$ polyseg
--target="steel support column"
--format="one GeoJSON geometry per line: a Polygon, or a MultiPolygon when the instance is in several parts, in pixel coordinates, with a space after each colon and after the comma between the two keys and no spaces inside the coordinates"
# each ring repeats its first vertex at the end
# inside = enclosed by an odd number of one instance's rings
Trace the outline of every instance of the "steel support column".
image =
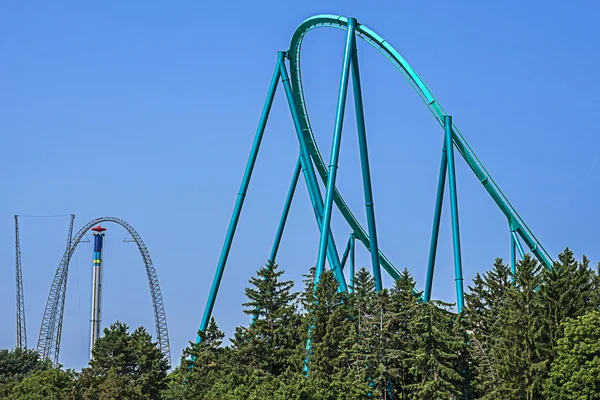
{"type": "MultiPolygon", "coordinates": [[[[239,219],[250,180],[257,157],[260,146],[277,87],[280,77],[280,65],[284,63],[285,52],[279,52],[278,58],[260,120],[244,174],[227,233],[208,298],[202,320],[199,329],[201,332],[205,332],[210,319],[226,263],[239,219]]],[[[198,334],[196,338],[196,343],[201,342],[201,336],[198,334]]]]}
{"type": "Polygon", "coordinates": [[[378,292],[382,290],[382,283],[376,227],[373,195],[372,190],[369,161],[365,122],[363,106],[361,85],[356,41],[353,46],[351,65],[352,69],[353,86],[358,136],[362,173],[366,212],[368,224],[370,251],[376,290],[378,292]]]}
{"type": "MultiPolygon", "coordinates": [[[[280,63],[280,70],[282,81],[288,102],[301,150],[301,157],[302,169],[317,218],[321,219],[318,224],[321,232],[323,232],[324,226],[322,220],[323,202],[316,177],[308,146],[305,138],[290,82],[289,75],[284,62],[280,63]]],[[[331,231],[328,227],[326,231],[330,239],[327,243],[327,257],[340,286],[339,290],[347,291],[347,286],[341,269],[339,257],[331,231]]]]}
{"type": "Polygon", "coordinates": [[[355,237],[354,233],[351,234],[350,249],[350,256],[349,277],[350,289],[350,293],[354,293],[354,287],[355,265],[355,237]]]}
{"type": "Polygon", "coordinates": [[[512,279],[514,283],[516,271],[516,245],[515,236],[513,235],[513,231],[511,231],[511,267],[512,279]]]}
{"type": "Polygon", "coordinates": [[[458,212],[458,206],[454,157],[453,150],[453,144],[452,117],[446,114],[444,117],[446,153],[448,168],[448,179],[450,195],[452,226],[453,245],[454,251],[455,277],[457,301],[457,311],[461,313],[464,303],[462,265],[460,243],[459,225],[458,212]]]}
{"type": "Polygon", "coordinates": [[[341,265],[342,271],[343,271],[349,255],[351,243],[351,236],[350,236],[346,245],[343,255],[342,254],[341,265]]]}
{"type": "Polygon", "coordinates": [[[338,100],[334,131],[326,189],[326,193],[323,216],[322,228],[320,239],[315,278],[315,283],[317,283],[324,268],[328,238],[332,213],[335,184],[337,172],[344,115],[350,71],[350,67],[353,47],[355,43],[355,28],[356,20],[353,18],[349,18],[346,42],[338,100]]]}
{"type": "Polygon", "coordinates": [[[275,261],[282,236],[289,212],[295,191],[301,169],[301,161],[299,157],[295,166],[292,178],[285,202],[284,206],[277,231],[275,237],[272,249],[270,254],[269,261],[274,263],[275,261]]]}
{"type": "Polygon", "coordinates": [[[447,167],[446,142],[444,138],[444,143],[442,147],[442,154],[439,172],[436,200],[432,232],[430,244],[428,264],[426,283],[424,293],[424,299],[427,303],[430,299],[431,295],[435,264],[440,224],[444,193],[447,167]]]}
{"type": "Polygon", "coordinates": [[[518,251],[521,258],[524,258],[525,253],[522,247],[516,231],[512,231],[511,233],[513,237],[518,251]]]}

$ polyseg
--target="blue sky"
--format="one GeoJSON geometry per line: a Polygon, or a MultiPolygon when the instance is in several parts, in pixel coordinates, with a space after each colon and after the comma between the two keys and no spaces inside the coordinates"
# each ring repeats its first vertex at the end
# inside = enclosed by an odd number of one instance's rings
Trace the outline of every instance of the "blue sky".
{"type": "MultiPolygon", "coordinates": [[[[580,257],[585,253],[595,265],[599,260],[597,199],[600,194],[599,131],[596,118],[600,111],[597,42],[600,30],[595,20],[600,8],[595,1],[579,1],[576,7],[557,1],[452,2],[381,2],[369,7],[366,2],[179,2],[175,3],[131,1],[94,5],[77,2],[5,2],[0,5],[0,159],[3,193],[0,203],[0,322],[0,348],[15,346],[14,257],[13,214],[44,215],[76,214],[76,229],[95,217],[108,215],[124,218],[137,229],[148,246],[157,269],[166,309],[174,363],[178,362],[182,348],[195,338],[278,51],[286,50],[296,26],[312,15],[326,13],[353,16],[382,36],[410,62],[433,91],[509,199],[553,258],[568,245],[580,257]]],[[[377,51],[360,41],[359,48],[380,246],[399,269],[408,268],[423,289],[443,131],[405,80],[377,51]]],[[[213,315],[228,336],[249,319],[240,311],[248,279],[267,259],[297,154],[297,144],[285,98],[278,92],[213,315]]],[[[509,237],[505,219],[463,161],[457,157],[457,176],[465,284],[492,265],[495,257],[509,258],[509,237]]],[[[105,255],[103,326],[120,319],[133,327],[144,325],[154,335],[153,315],[145,272],[135,244],[122,242],[127,233],[117,225],[108,225],[105,255]]],[[[35,347],[48,291],[65,245],[69,217],[21,219],[21,235],[29,345],[35,347]]],[[[324,157],[329,158],[344,38],[342,31],[323,28],[306,36],[302,62],[309,113],[324,157]]],[[[82,243],[71,263],[60,361],[67,367],[80,369],[88,360],[92,268],[92,244],[82,243]]],[[[277,260],[290,279],[298,280],[317,259],[318,233],[305,185],[301,180],[277,260]]],[[[348,106],[337,185],[361,222],[365,220],[354,118],[348,106]]],[[[445,203],[433,297],[455,302],[449,214],[445,203]]],[[[334,214],[333,229],[341,249],[349,233],[339,214],[334,214]]],[[[357,264],[370,267],[368,252],[357,249],[357,264]]]]}

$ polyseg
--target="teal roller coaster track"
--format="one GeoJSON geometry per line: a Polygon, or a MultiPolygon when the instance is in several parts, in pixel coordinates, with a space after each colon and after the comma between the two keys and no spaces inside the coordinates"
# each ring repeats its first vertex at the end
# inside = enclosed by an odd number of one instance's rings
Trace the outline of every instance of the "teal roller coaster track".
{"type": "MultiPolygon", "coordinates": [[[[284,89],[300,147],[300,152],[269,259],[275,261],[283,232],[300,173],[304,176],[320,233],[319,249],[316,260],[316,284],[327,260],[339,283],[340,290],[349,290],[343,270],[346,259],[350,258],[350,291],[354,270],[354,243],[357,238],[371,254],[372,269],[378,291],[382,289],[381,267],[394,279],[398,279],[400,274],[378,246],[363,107],[356,38],[361,38],[382,53],[405,77],[429,109],[444,131],[444,135],[425,287],[422,299],[429,302],[431,295],[442,206],[447,174],[451,211],[457,305],[457,311],[461,312],[464,304],[457,193],[456,188],[454,148],[462,156],[502,213],[506,216],[511,244],[511,264],[514,271],[517,250],[523,258],[522,240],[539,261],[548,268],[552,268],[552,259],[499,188],[442,106],[413,68],[392,46],[376,33],[354,19],[333,15],[318,15],[305,20],[295,31],[288,51],[279,53],[266,100],[249,157],[199,329],[203,333],[208,326],[246,194],[277,88],[281,81],[284,89]],[[347,32],[330,161],[327,167],[317,146],[311,125],[304,95],[300,65],[302,43],[306,34],[314,29],[327,27],[341,29],[347,32]],[[346,99],[350,79],[353,87],[367,221],[367,231],[359,223],[335,186],[346,99]],[[331,217],[334,203],[353,232],[341,260],[330,227],[331,217]],[[323,199],[316,174],[327,188],[323,199]]],[[[202,341],[199,334],[195,342],[202,341]]]]}

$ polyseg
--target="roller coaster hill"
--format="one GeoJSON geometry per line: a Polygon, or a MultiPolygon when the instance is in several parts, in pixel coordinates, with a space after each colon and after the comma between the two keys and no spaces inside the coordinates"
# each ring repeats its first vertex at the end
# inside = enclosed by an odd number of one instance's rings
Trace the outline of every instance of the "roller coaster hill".
{"type": "MultiPolygon", "coordinates": [[[[401,273],[379,246],[367,140],[366,117],[364,113],[358,47],[359,40],[374,48],[401,73],[433,116],[441,131],[441,148],[436,197],[431,224],[431,233],[422,301],[429,301],[431,297],[444,196],[449,196],[452,237],[456,310],[459,314],[464,306],[462,263],[455,159],[462,158],[506,219],[507,241],[510,245],[512,271],[516,269],[517,259],[529,251],[547,268],[552,268],[553,260],[501,190],[460,131],[453,117],[446,112],[440,102],[413,68],[388,41],[355,19],[334,15],[317,15],[302,22],[292,36],[288,50],[277,52],[273,74],[248,159],[199,327],[200,333],[205,331],[211,318],[231,248],[273,103],[278,87],[287,103],[299,149],[298,153],[289,155],[296,160],[278,226],[274,228],[274,240],[267,259],[275,263],[300,176],[304,179],[319,233],[318,251],[315,257],[315,285],[319,280],[327,263],[334,273],[341,291],[353,290],[355,244],[361,244],[370,254],[370,262],[377,292],[383,289],[383,273],[395,280],[399,279],[401,273]],[[318,146],[311,123],[302,80],[301,65],[302,44],[306,34],[323,29],[337,29],[345,32],[345,44],[330,155],[327,164],[318,146]],[[336,186],[346,103],[350,82],[353,94],[366,218],[366,228],[359,222],[336,186]],[[332,232],[331,222],[335,206],[350,230],[343,252],[332,232]]],[[[72,216],[66,247],[52,283],[43,316],[37,347],[42,357],[56,363],[59,355],[69,263],[77,246],[88,232],[100,223],[115,223],[127,230],[137,245],[145,266],[152,299],[158,345],[170,360],[170,349],[165,310],[155,269],[147,247],[133,227],[123,220],[115,217],[101,217],[88,222],[74,234],[72,216]]],[[[27,347],[26,339],[17,216],[15,217],[17,240],[17,338],[19,347],[27,347]]],[[[95,258],[95,265],[101,265],[101,258],[95,258]]],[[[198,334],[196,344],[202,340],[198,334]]]]}
{"type": "MultiPolygon", "coordinates": [[[[355,19],[334,15],[317,15],[302,22],[292,36],[288,50],[278,52],[272,77],[242,180],[199,328],[203,333],[208,325],[222,280],[234,237],[277,89],[281,87],[289,109],[299,148],[291,180],[268,260],[277,262],[277,254],[300,175],[304,178],[318,228],[320,232],[314,283],[318,283],[327,262],[334,273],[341,291],[352,290],[355,244],[360,242],[370,254],[371,265],[377,292],[383,289],[382,272],[397,280],[401,273],[379,247],[370,169],[370,156],[367,145],[366,118],[364,111],[359,63],[358,40],[362,41],[379,51],[405,78],[440,126],[442,134],[439,171],[424,289],[421,295],[421,301],[429,301],[431,297],[444,195],[448,192],[451,218],[456,304],[456,312],[461,313],[464,304],[462,264],[458,201],[455,166],[457,157],[462,157],[500,212],[507,218],[507,237],[511,250],[511,267],[514,272],[519,255],[522,259],[527,249],[547,268],[552,268],[553,260],[496,183],[461,133],[452,116],[447,113],[440,102],[413,68],[388,41],[355,19]],[[311,123],[302,80],[301,59],[303,40],[308,33],[325,28],[345,31],[346,37],[330,156],[327,164],[318,147],[311,123]],[[365,229],[357,219],[336,186],[346,102],[350,81],[352,86],[367,224],[365,229]],[[331,228],[331,222],[334,205],[351,231],[341,258],[331,228]],[[348,278],[344,269],[349,259],[348,278]],[[326,187],[324,196],[319,185],[326,187]]],[[[202,340],[198,334],[196,344],[202,340]]]]}

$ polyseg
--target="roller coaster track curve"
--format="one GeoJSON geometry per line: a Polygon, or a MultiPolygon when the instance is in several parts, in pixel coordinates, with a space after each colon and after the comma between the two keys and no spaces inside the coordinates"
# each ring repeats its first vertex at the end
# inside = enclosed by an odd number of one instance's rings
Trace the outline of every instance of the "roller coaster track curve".
{"type": "Polygon", "coordinates": [[[57,365],[60,347],[66,290],[69,262],[78,245],[88,231],[94,226],[103,222],[110,222],[118,224],[127,230],[136,244],[144,262],[152,299],[155,322],[157,344],[171,363],[170,347],[165,310],[157,275],[148,249],[135,229],[124,220],[113,217],[101,217],[93,220],[84,225],[73,237],[69,246],[63,256],[55,274],[46,305],[38,339],[37,349],[43,359],[48,359],[57,365]]]}

